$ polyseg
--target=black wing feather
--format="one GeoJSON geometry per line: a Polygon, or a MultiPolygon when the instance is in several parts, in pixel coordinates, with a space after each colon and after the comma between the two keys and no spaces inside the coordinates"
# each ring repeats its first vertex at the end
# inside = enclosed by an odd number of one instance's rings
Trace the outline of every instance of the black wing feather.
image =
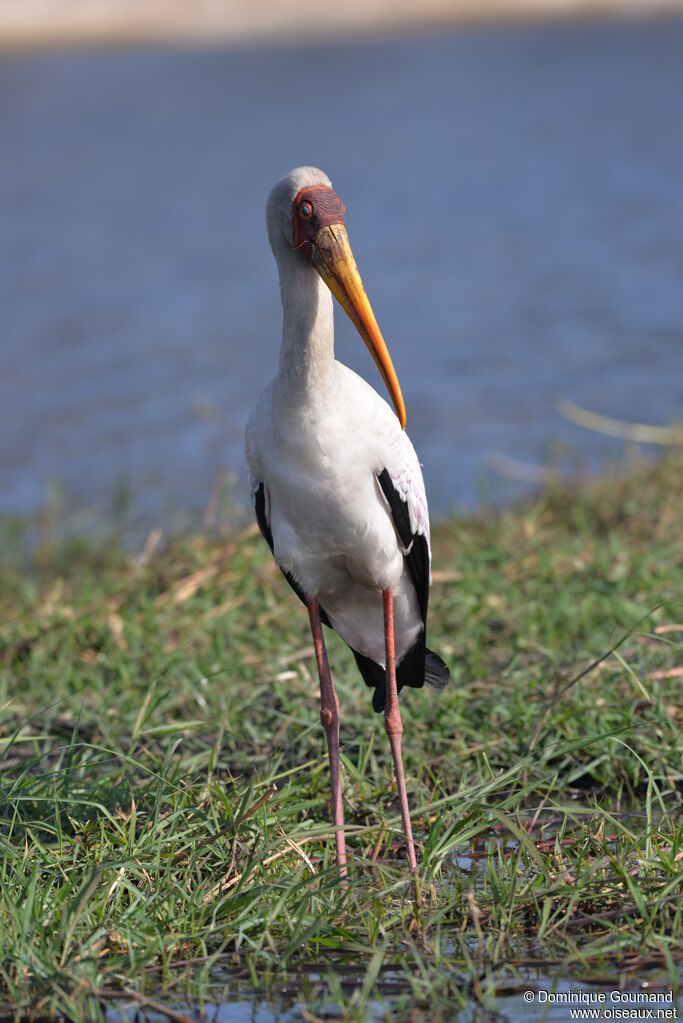
{"type": "Polygon", "coordinates": [[[254,493],[254,505],[257,522],[261,533],[268,545],[273,554],[273,540],[271,528],[266,516],[265,501],[265,488],[263,483],[260,482],[254,493]]]}
{"type": "MultiPolygon", "coordinates": [[[[411,531],[409,509],[394,486],[388,471],[384,468],[377,478],[388,505],[396,531],[404,551],[406,564],[416,591],[423,629],[412,648],[403,656],[396,669],[398,692],[405,686],[421,688],[426,681],[441,689],[450,677],[448,668],[439,656],[426,648],[426,623],[429,595],[429,550],[426,537],[411,531]]],[[[367,685],[374,688],[373,709],[377,712],[384,711],[386,694],[386,675],[383,667],[357,651],[352,650],[359,670],[367,685]]],[[[274,553],[272,531],[266,515],[265,486],[260,482],[254,493],[254,507],[259,528],[270,549],[274,553]]],[[[290,572],[280,568],[289,584],[301,601],[306,604],[305,594],[290,572]]],[[[321,622],[332,627],[324,609],[320,607],[321,622]]]]}
{"type": "MultiPolygon", "coordinates": [[[[265,503],[265,487],[261,481],[254,493],[254,505],[256,517],[259,528],[271,551],[274,556],[274,547],[272,533],[266,514],[265,503]]],[[[290,572],[278,566],[289,584],[304,605],[307,605],[306,597],[302,589],[290,572]]],[[[319,606],[320,618],[324,625],[330,626],[329,618],[323,608],[319,606]]]]}
{"type": "MultiPolygon", "coordinates": [[[[426,621],[428,608],[430,567],[428,542],[425,536],[412,532],[408,504],[401,498],[386,467],[377,476],[380,487],[389,507],[396,532],[404,552],[405,562],[416,592],[423,628],[416,642],[402,658],[396,669],[397,688],[399,693],[404,686],[419,688],[423,686],[425,681],[442,689],[449,677],[448,668],[438,655],[426,649],[426,621]]],[[[379,712],[384,709],[386,696],[386,675],[383,667],[360,653],[353,651],[359,669],[367,685],[375,689],[373,696],[373,709],[379,712]]]]}
{"type": "Polygon", "coordinates": [[[386,467],[378,476],[378,482],[387,501],[398,536],[405,551],[405,557],[408,569],[415,587],[423,625],[426,625],[429,596],[429,583],[430,569],[428,541],[423,534],[412,534],[407,501],[403,500],[395,487],[386,467]]]}

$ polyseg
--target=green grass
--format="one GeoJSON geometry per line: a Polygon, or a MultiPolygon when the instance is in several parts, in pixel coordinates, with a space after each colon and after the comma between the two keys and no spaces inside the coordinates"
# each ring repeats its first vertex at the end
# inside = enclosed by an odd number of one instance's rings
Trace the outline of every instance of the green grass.
{"type": "Polygon", "coordinates": [[[653,969],[674,985],[683,947],[683,836],[680,822],[683,605],[683,460],[679,454],[601,482],[553,486],[529,505],[443,524],[435,530],[430,642],[452,666],[453,682],[445,692],[407,691],[402,699],[405,767],[419,851],[421,906],[407,877],[388,743],[349,652],[332,636],[328,646],[341,704],[345,806],[351,861],[348,895],[338,888],[329,820],[328,774],[307,619],[254,530],[178,538],[148,559],[134,560],[115,543],[40,543],[29,566],[16,528],[6,527],[0,593],[0,1017],[98,1019],[118,1005],[178,1018],[194,1006],[255,991],[307,1021],[323,1018],[450,1021],[469,1000],[489,1010],[537,970],[585,981],[628,979],[653,969]]]}

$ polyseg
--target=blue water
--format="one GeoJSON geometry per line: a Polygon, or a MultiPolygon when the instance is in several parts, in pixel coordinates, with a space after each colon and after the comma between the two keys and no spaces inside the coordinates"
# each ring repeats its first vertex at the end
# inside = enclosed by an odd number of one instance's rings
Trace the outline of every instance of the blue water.
{"type": "MultiPolygon", "coordinates": [[[[251,403],[276,369],[280,327],[279,294],[264,227],[264,200],[272,183],[297,163],[322,165],[346,203],[350,241],[403,384],[411,435],[421,456],[433,510],[474,503],[483,491],[507,492],[489,468],[497,456],[541,465],[562,444],[570,445],[578,461],[596,465],[622,448],[562,420],[555,408],[561,396],[613,417],[664,424],[683,417],[683,20],[637,23],[469,28],[375,42],[210,50],[145,49],[0,54],[0,513],[33,513],[44,504],[50,480],[60,480],[72,505],[108,507],[118,481],[130,489],[134,513],[145,523],[163,520],[170,502],[188,511],[204,509],[218,473],[232,470],[243,488],[241,436],[251,403]]],[[[339,314],[337,354],[383,389],[359,337],[339,314]]]]}

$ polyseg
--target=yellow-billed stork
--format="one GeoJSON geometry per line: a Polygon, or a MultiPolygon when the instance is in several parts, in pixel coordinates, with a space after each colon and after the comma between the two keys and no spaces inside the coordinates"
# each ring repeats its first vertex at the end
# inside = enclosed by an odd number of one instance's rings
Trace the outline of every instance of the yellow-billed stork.
{"type": "Polygon", "coordinates": [[[440,657],[426,648],[426,626],[431,560],[427,501],[419,461],[405,430],[405,407],[395,370],[359,276],[345,230],[345,208],[322,170],[306,166],[295,169],[275,186],[268,197],[266,218],[269,239],[278,268],[283,309],[283,333],[278,373],[260,396],[247,424],[245,445],[250,485],[259,527],[285,577],[308,609],[320,682],[321,720],[327,736],[338,865],[343,876],[346,862],[339,760],[339,705],[329,669],[321,623],[331,626],[350,647],[367,686],[374,687],[373,708],[385,713],[385,725],[392,750],[410,868],[414,873],[416,862],[401,755],[402,726],[397,694],[403,686],[422,687],[425,681],[442,688],[450,674],[440,657]],[[334,359],[333,294],[339,301],[370,350],[390,394],[395,411],[359,376],[334,359]]]}

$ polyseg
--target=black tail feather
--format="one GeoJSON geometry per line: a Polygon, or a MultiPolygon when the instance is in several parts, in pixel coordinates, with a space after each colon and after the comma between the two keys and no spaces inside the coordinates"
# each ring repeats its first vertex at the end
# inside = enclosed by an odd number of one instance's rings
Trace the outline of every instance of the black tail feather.
{"type": "Polygon", "coordinates": [[[382,711],[385,705],[386,683],[385,669],[369,658],[361,654],[356,651],[352,651],[360,672],[365,682],[368,687],[374,687],[373,700],[373,709],[377,712],[382,711]]]}
{"type": "Polygon", "coordinates": [[[450,672],[448,667],[439,655],[432,651],[427,649],[425,653],[425,682],[439,690],[443,689],[450,679],[450,672]]]}
{"type": "MultiPolygon", "coordinates": [[[[423,636],[400,661],[397,667],[397,689],[399,693],[404,686],[421,688],[425,682],[441,690],[451,677],[448,667],[437,654],[425,649],[423,636]]],[[[374,688],[372,704],[375,712],[381,712],[385,709],[386,691],[386,676],[384,667],[356,651],[352,651],[359,669],[367,686],[374,688]]]]}

